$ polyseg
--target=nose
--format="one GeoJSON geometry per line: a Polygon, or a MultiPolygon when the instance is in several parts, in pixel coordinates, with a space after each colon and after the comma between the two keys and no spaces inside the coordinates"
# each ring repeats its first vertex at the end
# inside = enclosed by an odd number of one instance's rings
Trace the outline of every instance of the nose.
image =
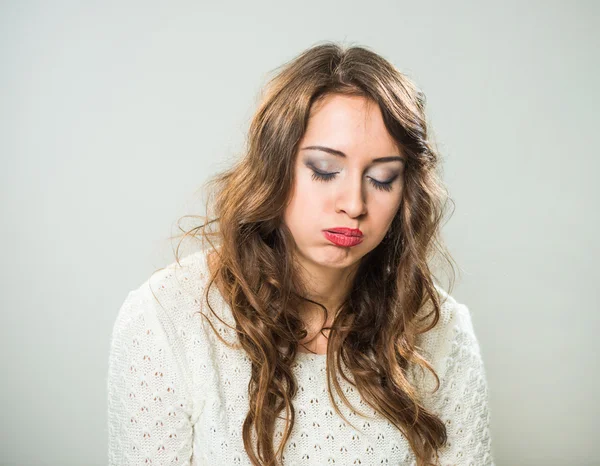
{"type": "Polygon", "coordinates": [[[366,214],[367,209],[365,197],[365,188],[362,181],[360,172],[359,174],[353,177],[349,176],[340,183],[339,188],[336,192],[335,207],[338,213],[343,211],[349,216],[353,218],[366,214]]]}

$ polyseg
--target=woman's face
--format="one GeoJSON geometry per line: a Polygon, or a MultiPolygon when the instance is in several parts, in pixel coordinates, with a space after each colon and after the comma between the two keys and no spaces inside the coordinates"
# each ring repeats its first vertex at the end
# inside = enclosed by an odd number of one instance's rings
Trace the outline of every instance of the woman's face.
{"type": "Polygon", "coordinates": [[[363,97],[332,94],[312,107],[307,129],[300,143],[295,163],[295,176],[292,197],[284,213],[284,222],[292,232],[300,256],[303,260],[326,267],[345,268],[355,263],[379,244],[386,234],[399,207],[402,198],[405,158],[384,125],[381,112],[377,104],[363,97]],[[347,245],[351,238],[329,235],[326,231],[341,227],[360,229],[363,241],[353,246],[347,245]],[[380,158],[393,158],[386,161],[376,161],[380,158]]]}

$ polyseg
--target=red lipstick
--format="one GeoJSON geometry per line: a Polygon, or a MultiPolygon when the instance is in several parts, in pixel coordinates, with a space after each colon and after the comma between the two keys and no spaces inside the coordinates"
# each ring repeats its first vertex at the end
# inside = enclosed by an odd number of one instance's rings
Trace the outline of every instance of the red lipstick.
{"type": "Polygon", "coordinates": [[[363,240],[363,236],[362,232],[358,229],[353,229],[342,227],[337,227],[322,231],[324,235],[329,241],[339,246],[346,247],[351,247],[360,244],[363,240]]]}
{"type": "Polygon", "coordinates": [[[335,227],[337,228],[332,228],[325,230],[327,231],[335,233],[343,234],[347,236],[362,237],[363,235],[362,231],[359,229],[354,229],[343,227],[335,227]]]}

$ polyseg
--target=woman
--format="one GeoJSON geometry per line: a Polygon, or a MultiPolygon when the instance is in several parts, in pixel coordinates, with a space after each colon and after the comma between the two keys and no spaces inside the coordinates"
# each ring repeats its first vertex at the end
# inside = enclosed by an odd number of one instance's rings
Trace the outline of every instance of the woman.
{"type": "Polygon", "coordinates": [[[435,252],[452,264],[439,236],[445,196],[438,174],[439,158],[428,139],[423,94],[385,59],[366,48],[325,43],[310,48],[288,63],[269,82],[250,127],[246,154],[235,166],[215,179],[215,201],[206,207],[208,222],[187,232],[183,238],[201,236],[204,247],[161,270],[128,295],[119,312],[112,335],[108,387],[110,464],[197,465],[355,465],[492,465],[487,381],[469,310],[438,285],[429,266],[435,252]]]}

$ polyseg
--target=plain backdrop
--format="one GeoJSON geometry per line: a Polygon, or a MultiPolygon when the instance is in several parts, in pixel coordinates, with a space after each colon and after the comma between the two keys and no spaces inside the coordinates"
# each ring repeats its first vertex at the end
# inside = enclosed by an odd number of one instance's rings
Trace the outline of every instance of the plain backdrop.
{"type": "Polygon", "coordinates": [[[153,271],[174,261],[172,235],[179,216],[204,213],[196,192],[208,178],[240,156],[248,124],[267,74],[305,49],[326,39],[369,47],[391,61],[426,93],[428,120],[443,162],[444,178],[456,207],[443,230],[447,245],[461,268],[452,295],[470,308],[485,362],[490,392],[492,446],[497,465],[600,465],[597,452],[600,383],[598,374],[599,330],[599,183],[598,119],[600,70],[598,60],[600,7],[598,2],[516,1],[491,2],[317,1],[158,2],[152,1],[18,1],[0,1],[0,74],[1,298],[2,420],[0,465],[102,465],[107,463],[106,381],[110,332],[119,307],[129,291],[139,286],[153,271]]]}

